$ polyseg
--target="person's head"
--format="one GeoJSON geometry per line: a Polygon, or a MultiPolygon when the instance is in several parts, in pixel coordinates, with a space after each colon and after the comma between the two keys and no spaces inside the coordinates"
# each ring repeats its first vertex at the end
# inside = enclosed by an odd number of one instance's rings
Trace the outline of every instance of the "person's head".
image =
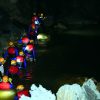
{"type": "Polygon", "coordinates": [[[16,65],[16,60],[11,60],[11,65],[16,65]]]}
{"type": "Polygon", "coordinates": [[[24,85],[19,85],[15,88],[19,91],[24,90],[24,85]]]}
{"type": "Polygon", "coordinates": [[[43,18],[44,16],[44,14],[42,12],[40,15],[40,18],[43,18]]]}
{"type": "Polygon", "coordinates": [[[36,13],[36,12],[34,12],[33,14],[35,17],[36,13]]]}
{"type": "Polygon", "coordinates": [[[4,75],[2,79],[3,82],[8,82],[9,80],[8,76],[6,75],[4,75]]]}
{"type": "Polygon", "coordinates": [[[3,64],[4,64],[6,60],[2,57],[0,57],[0,63],[3,64]]]}
{"type": "Polygon", "coordinates": [[[32,29],[35,29],[35,24],[33,22],[31,25],[32,29]]]}
{"type": "Polygon", "coordinates": [[[14,46],[14,43],[10,41],[9,44],[9,46],[14,46]]]}
{"type": "Polygon", "coordinates": [[[33,41],[31,38],[30,43],[34,43],[34,39],[33,41]]]}
{"type": "Polygon", "coordinates": [[[20,56],[23,56],[24,54],[23,50],[22,52],[21,50],[19,53],[20,56]]]}

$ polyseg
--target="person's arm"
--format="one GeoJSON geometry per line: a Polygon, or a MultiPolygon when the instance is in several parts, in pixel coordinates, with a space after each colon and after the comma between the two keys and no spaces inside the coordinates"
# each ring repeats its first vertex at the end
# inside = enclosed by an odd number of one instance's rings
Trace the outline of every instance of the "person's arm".
{"type": "Polygon", "coordinates": [[[7,49],[4,53],[3,57],[6,58],[7,58],[8,54],[8,52],[7,49]]]}
{"type": "Polygon", "coordinates": [[[15,48],[16,56],[18,56],[18,52],[17,48],[15,48]]]}
{"type": "Polygon", "coordinates": [[[24,57],[24,68],[26,69],[27,64],[26,63],[26,59],[24,57]]]}
{"type": "Polygon", "coordinates": [[[1,70],[0,70],[2,74],[3,77],[4,73],[4,66],[2,64],[0,67],[1,70]]]}
{"type": "Polygon", "coordinates": [[[33,54],[33,60],[36,61],[36,56],[35,58],[36,54],[35,56],[35,50],[34,48],[32,54],[33,52],[32,56],[33,54]]]}
{"type": "Polygon", "coordinates": [[[10,89],[13,89],[14,87],[14,85],[10,83],[10,89]]]}

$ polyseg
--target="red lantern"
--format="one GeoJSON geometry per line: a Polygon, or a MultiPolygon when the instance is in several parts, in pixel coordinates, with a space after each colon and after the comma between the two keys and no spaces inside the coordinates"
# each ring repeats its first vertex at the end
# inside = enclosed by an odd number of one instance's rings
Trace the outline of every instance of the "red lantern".
{"type": "Polygon", "coordinates": [[[23,37],[22,39],[22,43],[25,43],[26,44],[30,41],[28,37],[23,37]]]}
{"type": "Polygon", "coordinates": [[[19,68],[16,66],[10,66],[9,69],[8,69],[10,74],[17,74],[19,72],[19,68]]]}

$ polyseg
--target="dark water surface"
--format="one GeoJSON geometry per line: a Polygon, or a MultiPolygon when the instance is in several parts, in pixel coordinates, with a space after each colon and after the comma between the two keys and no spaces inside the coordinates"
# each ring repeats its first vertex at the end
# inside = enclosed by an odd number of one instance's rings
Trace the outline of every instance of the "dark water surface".
{"type": "MultiPolygon", "coordinates": [[[[52,42],[50,46],[45,53],[38,57],[38,59],[36,65],[36,74],[37,80],[40,79],[45,81],[45,76],[47,80],[48,80],[52,83],[55,81],[53,80],[59,79],[59,78],[63,80],[70,79],[73,77],[93,77],[98,80],[100,81],[99,73],[100,61],[100,48],[99,50],[100,42],[100,36],[90,35],[89,36],[87,35],[68,35],[69,34],[63,35],[60,34],[60,35],[56,34],[58,35],[53,35],[51,42],[52,42]],[[50,80],[51,78],[51,82],[50,80]]],[[[39,53],[38,54],[39,56],[39,53]]]]}

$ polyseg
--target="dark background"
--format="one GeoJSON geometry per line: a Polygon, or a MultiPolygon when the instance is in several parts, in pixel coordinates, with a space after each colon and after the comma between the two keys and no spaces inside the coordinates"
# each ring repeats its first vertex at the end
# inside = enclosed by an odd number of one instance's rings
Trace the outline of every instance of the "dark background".
{"type": "Polygon", "coordinates": [[[68,74],[72,74],[81,76],[85,76],[94,77],[100,80],[99,76],[100,58],[100,48],[99,50],[100,42],[100,1],[98,0],[47,0],[0,0],[0,34],[5,34],[3,33],[9,34],[13,31],[14,32],[19,32],[19,31],[23,32],[27,28],[31,21],[31,18],[34,12],[43,12],[47,18],[45,21],[45,32],[50,35],[51,39],[49,43],[47,48],[42,48],[48,50],[40,56],[39,57],[37,61],[37,70],[41,70],[41,73],[39,72],[40,75],[44,73],[46,75],[45,71],[46,72],[53,77],[53,75],[63,73],[68,74]],[[55,26],[59,23],[65,27],[65,29],[60,27],[55,28],[55,26]]]}
{"type": "Polygon", "coordinates": [[[34,11],[35,12],[42,12],[46,14],[48,16],[53,16],[56,20],[60,19],[64,19],[69,20],[71,18],[76,20],[80,20],[97,21],[99,24],[100,16],[100,2],[96,0],[80,0],[82,1],[76,0],[54,0],[56,1],[50,0],[30,0],[26,1],[20,0],[0,0],[0,8],[1,16],[4,15],[5,15],[5,16],[4,20],[6,18],[10,18],[9,20],[15,21],[13,20],[15,20],[23,24],[28,24],[28,22],[30,22],[31,17],[34,11]],[[7,14],[9,15],[6,15],[7,14]]]}

